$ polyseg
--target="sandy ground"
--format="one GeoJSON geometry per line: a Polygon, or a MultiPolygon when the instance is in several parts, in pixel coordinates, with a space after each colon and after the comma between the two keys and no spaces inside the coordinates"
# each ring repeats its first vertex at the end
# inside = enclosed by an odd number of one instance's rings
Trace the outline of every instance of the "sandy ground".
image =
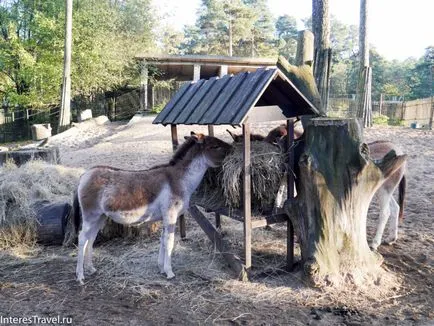
{"type": "MultiPolygon", "coordinates": [[[[188,218],[187,241],[181,241],[177,235],[173,266],[177,277],[169,282],[157,273],[158,234],[146,240],[135,241],[115,240],[96,247],[96,266],[99,272],[88,279],[84,287],[79,287],[74,278],[76,249],[53,247],[40,247],[29,253],[9,251],[1,253],[0,276],[0,316],[51,316],[72,317],[75,325],[350,325],[434,325],[433,261],[434,229],[433,221],[434,195],[434,132],[396,127],[375,127],[366,131],[365,141],[388,139],[400,144],[409,156],[408,193],[404,223],[400,226],[398,242],[391,246],[381,246],[378,251],[385,257],[384,268],[400,280],[400,285],[393,295],[363,297],[355,290],[348,289],[345,296],[307,287],[302,281],[300,272],[286,273],[276,267],[281,265],[285,258],[285,228],[277,226],[269,230],[255,230],[253,263],[262,267],[249,285],[236,280],[195,222],[188,218]]],[[[62,134],[52,137],[49,143],[60,147],[62,164],[71,167],[89,167],[100,164],[132,169],[144,169],[167,161],[172,153],[169,127],[152,125],[152,117],[146,117],[132,124],[106,122],[105,118],[98,118],[78,125],[62,134]]],[[[232,233],[242,234],[241,226],[225,219],[222,230],[230,237],[232,233]]],[[[194,126],[182,126],[177,130],[180,139],[191,131],[206,132],[206,127],[194,126]]],[[[376,218],[376,204],[369,212],[368,237],[372,237],[376,218]]],[[[224,127],[215,127],[216,135],[225,140],[231,140],[224,127]]],[[[274,125],[265,124],[254,127],[255,132],[265,133],[274,125]]],[[[241,246],[234,237],[234,245],[241,246]]]]}

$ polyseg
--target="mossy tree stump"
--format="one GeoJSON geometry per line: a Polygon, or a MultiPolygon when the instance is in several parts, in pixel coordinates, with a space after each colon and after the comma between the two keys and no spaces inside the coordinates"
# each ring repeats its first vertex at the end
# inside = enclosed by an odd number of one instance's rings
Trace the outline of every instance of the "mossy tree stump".
{"type": "Polygon", "coordinates": [[[293,222],[300,244],[304,271],[310,280],[317,284],[327,281],[334,282],[347,277],[353,278],[370,272],[381,265],[382,257],[371,251],[368,245],[366,234],[366,224],[368,208],[373,196],[384,180],[405,162],[405,156],[397,156],[393,150],[385,156],[383,160],[376,162],[370,159],[368,146],[362,142],[362,128],[356,119],[343,120],[326,118],[311,119],[307,129],[305,150],[299,161],[300,179],[297,201],[286,205],[287,212],[293,222]]]}

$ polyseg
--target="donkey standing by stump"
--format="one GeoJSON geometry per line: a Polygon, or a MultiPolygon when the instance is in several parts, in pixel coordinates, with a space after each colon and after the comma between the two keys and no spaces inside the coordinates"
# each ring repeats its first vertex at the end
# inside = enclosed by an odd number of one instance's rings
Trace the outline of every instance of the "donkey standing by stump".
{"type": "MultiPolygon", "coordinates": [[[[77,266],[76,273],[78,281],[83,285],[84,277],[84,269],[92,275],[96,270],[92,263],[92,253],[94,240],[108,217],[118,223],[132,225],[163,220],[163,228],[161,237],[158,264],[161,273],[165,273],[168,279],[175,277],[171,265],[171,257],[174,244],[174,235],[177,218],[188,209],[191,196],[201,181],[208,167],[216,167],[221,165],[225,157],[231,149],[230,145],[214,137],[206,136],[192,132],[190,137],[185,137],[186,141],[176,152],[168,164],[154,167],[148,170],[132,171],[100,166],[90,169],[81,176],[75,198],[75,208],[78,203],[82,213],[82,227],[79,234],[77,266]]],[[[79,222],[79,213],[76,209],[74,220],[77,229],[79,222]]]]}
{"type": "MultiPolygon", "coordinates": [[[[377,191],[375,196],[379,204],[379,216],[376,233],[370,245],[373,250],[377,250],[381,243],[392,244],[398,239],[398,228],[399,220],[403,219],[404,206],[406,187],[406,177],[405,175],[407,166],[406,161],[391,175],[386,179],[377,191]],[[385,227],[389,221],[389,235],[383,242],[382,240],[385,227]],[[399,191],[398,198],[398,202],[394,199],[393,194],[397,187],[399,191]]],[[[404,155],[402,149],[392,142],[383,140],[379,140],[368,144],[371,158],[375,161],[382,160],[391,150],[395,151],[396,155],[404,155]]],[[[300,123],[294,131],[295,146],[294,151],[294,159],[295,163],[294,172],[296,176],[296,189],[299,178],[299,173],[298,163],[300,156],[304,151],[303,127],[300,123]]],[[[280,125],[270,131],[263,141],[273,143],[277,143],[283,152],[288,151],[287,146],[286,137],[287,133],[285,125],[280,125]]],[[[234,142],[243,142],[243,135],[239,135],[232,133],[228,130],[234,141],[234,142]]]]}
{"type": "MultiPolygon", "coordinates": [[[[404,204],[406,188],[406,179],[405,175],[407,163],[405,162],[401,167],[386,179],[382,185],[377,191],[376,194],[379,204],[379,219],[376,234],[372,241],[371,246],[375,251],[382,242],[383,233],[388,220],[389,222],[389,235],[383,242],[387,244],[392,244],[398,239],[398,228],[399,220],[403,219],[404,204]],[[396,188],[399,188],[398,204],[394,198],[393,194],[396,188]]],[[[394,150],[397,155],[402,155],[403,151],[396,145],[389,141],[380,140],[368,144],[370,155],[373,160],[381,160],[389,151],[394,150]]]]}

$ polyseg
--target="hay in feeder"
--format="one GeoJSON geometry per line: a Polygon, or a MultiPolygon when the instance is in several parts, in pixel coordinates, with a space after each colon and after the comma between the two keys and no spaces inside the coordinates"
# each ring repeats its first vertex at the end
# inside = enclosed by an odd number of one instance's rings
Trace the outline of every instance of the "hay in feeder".
{"type": "MultiPolygon", "coordinates": [[[[244,171],[243,150],[243,145],[239,143],[234,143],[232,152],[225,159],[221,168],[209,169],[195,195],[193,201],[207,208],[214,209],[225,206],[231,209],[241,208],[243,196],[243,175],[244,171]]],[[[262,212],[272,208],[284,173],[284,169],[285,155],[281,152],[279,148],[266,142],[255,141],[251,143],[251,185],[252,207],[254,212],[262,212]]]]}

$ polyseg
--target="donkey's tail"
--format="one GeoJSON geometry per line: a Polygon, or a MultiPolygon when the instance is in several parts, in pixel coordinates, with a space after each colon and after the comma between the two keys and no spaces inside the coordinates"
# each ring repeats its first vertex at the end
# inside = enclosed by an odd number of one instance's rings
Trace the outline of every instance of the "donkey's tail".
{"type": "Polygon", "coordinates": [[[80,208],[77,191],[75,191],[73,196],[73,200],[72,207],[68,216],[65,228],[63,246],[69,247],[73,245],[76,241],[80,225],[80,208]]]}
{"type": "Polygon", "coordinates": [[[76,233],[78,234],[80,226],[80,207],[78,197],[78,191],[75,191],[74,193],[73,202],[73,206],[72,208],[73,212],[73,216],[72,216],[74,228],[76,233]]]}
{"type": "Polygon", "coordinates": [[[399,194],[398,198],[399,210],[399,220],[401,221],[403,220],[404,208],[405,197],[406,189],[406,178],[405,174],[404,174],[399,184],[399,194]]]}

